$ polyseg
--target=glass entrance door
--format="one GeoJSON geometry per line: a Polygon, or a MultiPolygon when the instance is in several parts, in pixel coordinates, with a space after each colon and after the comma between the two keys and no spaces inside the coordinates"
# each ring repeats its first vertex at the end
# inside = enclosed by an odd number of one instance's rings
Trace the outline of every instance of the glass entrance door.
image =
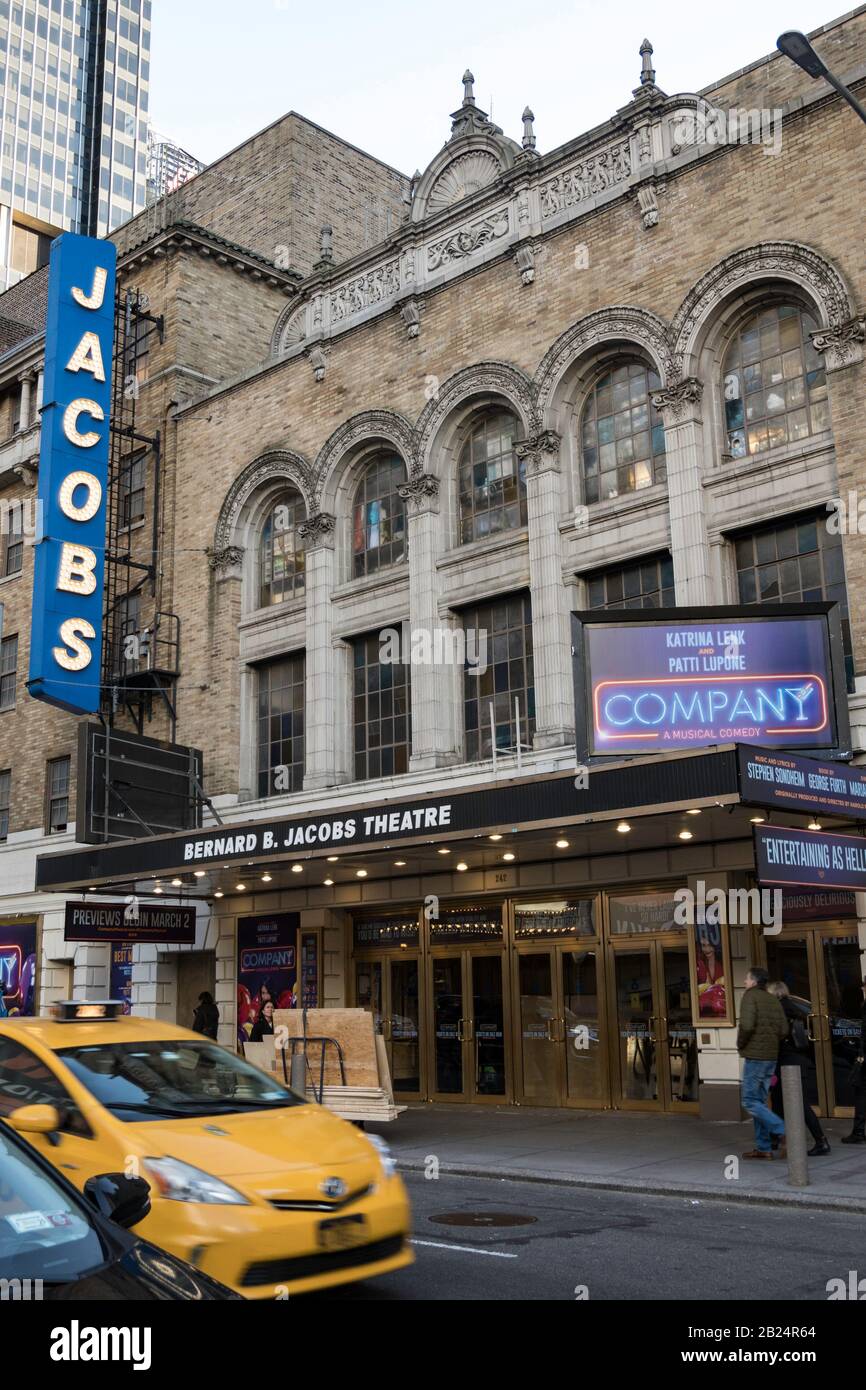
{"type": "Polygon", "coordinates": [[[446,953],[432,953],[429,961],[432,1071],[430,1090],[432,1099],[475,1102],[486,1101],[501,1102],[510,1098],[510,1084],[506,1045],[508,1025],[505,989],[505,952],[465,949],[446,953]]]}
{"type": "Polygon", "coordinates": [[[608,1093],[600,1011],[599,956],[594,945],[558,944],[547,949],[519,949],[516,960],[516,999],[519,1019],[517,1064],[519,1097],[525,1104],[594,1106],[606,1104],[608,1093]]]}
{"type": "Polygon", "coordinates": [[[853,1103],[849,1077],[854,1060],[859,1053],[861,1001],[860,982],[860,949],[856,928],[843,921],[831,926],[798,934],[786,933],[766,938],[767,969],[771,980],[778,979],[787,984],[793,1004],[803,1018],[810,1040],[810,1049],[804,1075],[806,1099],[825,1116],[849,1113],[853,1103]]]}
{"type": "Polygon", "coordinates": [[[421,1044],[422,1040],[420,984],[421,974],[420,955],[414,954],[355,960],[355,1006],[368,1009],[373,1015],[375,1028],[385,1041],[393,1090],[396,1099],[422,1099],[424,1085],[421,1044]]]}
{"type": "Polygon", "coordinates": [[[696,1031],[692,1019],[688,950],[685,943],[656,940],[637,947],[617,944],[613,952],[614,1036],[613,1043],[615,1105],[635,1109],[680,1110],[696,1108],[698,1096],[698,1059],[696,1031]]]}

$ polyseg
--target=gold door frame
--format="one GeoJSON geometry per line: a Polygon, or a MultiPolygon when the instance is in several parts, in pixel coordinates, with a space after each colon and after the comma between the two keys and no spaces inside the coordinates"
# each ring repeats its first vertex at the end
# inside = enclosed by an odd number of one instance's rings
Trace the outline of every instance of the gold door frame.
{"type": "MultiPolygon", "coordinates": [[[[839,1106],[836,1102],[832,1046],[823,939],[828,936],[851,935],[859,942],[858,920],[848,919],[802,921],[790,924],[772,938],[778,941],[804,941],[811,996],[812,1012],[809,1016],[810,1039],[815,1045],[816,1073],[819,1101],[819,1113],[822,1118],[844,1118],[853,1116],[853,1106],[839,1106]]],[[[753,958],[767,969],[766,935],[760,927],[752,925],[753,958]]]]}
{"type": "Polygon", "coordinates": [[[667,1048],[668,1038],[667,1004],[663,960],[665,948],[680,950],[689,958],[688,930],[679,932],[663,931],[612,935],[610,928],[610,898],[654,893],[673,893],[685,883],[679,878],[672,882],[637,884],[631,883],[606,889],[603,894],[603,932],[607,987],[608,1059],[610,1104],[615,1109],[669,1113],[698,1114],[700,1109],[699,1100],[673,1103],[670,1060],[667,1048]],[[616,984],[616,962],[618,955],[646,953],[650,958],[650,977],[653,999],[651,1022],[656,1022],[656,1032],[652,1039],[657,1056],[658,1098],[654,1100],[629,1099],[623,1095],[620,1065],[620,1045],[616,984]]]}
{"type": "Polygon", "coordinates": [[[425,993],[427,1006],[429,1067],[427,1092],[430,1102],[461,1104],[498,1105],[513,1103],[514,1090],[513,1039],[509,958],[505,940],[505,915],[503,909],[503,942],[499,945],[459,942],[452,945],[432,946],[428,949],[425,993]],[[505,1070],[505,1089],[501,1095],[485,1095],[477,1092],[475,1085],[475,1046],[477,1042],[472,985],[472,959],[481,957],[500,959],[502,974],[503,1054],[505,1070]],[[438,1092],[435,1088],[435,1019],[433,975],[436,960],[459,960],[463,1011],[459,1023],[463,1036],[460,1036],[463,1088],[459,1093],[438,1092]]]}
{"type": "Polygon", "coordinates": [[[523,956],[548,954],[551,959],[552,1000],[558,1036],[550,1038],[551,1047],[556,1048],[554,1097],[549,1104],[555,1108],[606,1109],[611,1107],[611,1060],[608,1039],[607,977],[602,894],[577,890],[565,890],[555,898],[546,893],[531,895],[529,890],[510,897],[507,903],[509,955],[511,959],[512,1015],[512,1088],[517,1105],[546,1109],[548,1102],[525,1096],[523,1089],[523,1048],[520,979],[520,960],[523,956]],[[562,958],[565,952],[576,948],[593,950],[596,957],[601,1096],[597,1099],[571,1099],[568,1094],[568,1068],[562,958]],[[519,940],[516,935],[516,907],[530,896],[541,905],[564,897],[592,901],[597,929],[595,936],[551,938],[543,941],[519,940]]]}

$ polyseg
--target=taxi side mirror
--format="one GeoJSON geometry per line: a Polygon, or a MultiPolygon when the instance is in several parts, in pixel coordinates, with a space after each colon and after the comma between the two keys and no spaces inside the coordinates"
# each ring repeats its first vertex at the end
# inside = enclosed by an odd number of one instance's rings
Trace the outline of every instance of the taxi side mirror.
{"type": "Polygon", "coordinates": [[[18,1108],[7,1117],[12,1128],[23,1134],[40,1134],[49,1136],[57,1133],[61,1128],[63,1120],[58,1109],[51,1105],[36,1104],[18,1108]]]}
{"type": "Polygon", "coordinates": [[[102,1216],[127,1229],[138,1224],[149,1214],[151,1207],[149,1184],[143,1178],[131,1178],[122,1173],[107,1173],[89,1179],[84,1185],[84,1195],[102,1216]]]}

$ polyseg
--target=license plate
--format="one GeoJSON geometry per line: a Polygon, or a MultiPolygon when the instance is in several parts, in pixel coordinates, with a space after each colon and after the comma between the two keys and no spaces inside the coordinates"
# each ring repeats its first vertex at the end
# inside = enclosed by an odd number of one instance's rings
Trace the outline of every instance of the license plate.
{"type": "Polygon", "coordinates": [[[366,1224],[363,1216],[356,1215],[321,1221],[318,1227],[318,1238],[319,1248],[325,1251],[341,1251],[364,1243],[366,1236],[366,1224]]]}

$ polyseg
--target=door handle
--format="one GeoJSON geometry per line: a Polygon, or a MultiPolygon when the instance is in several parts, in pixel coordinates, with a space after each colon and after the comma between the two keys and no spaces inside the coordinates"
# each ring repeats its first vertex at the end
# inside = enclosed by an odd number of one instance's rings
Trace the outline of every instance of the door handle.
{"type": "Polygon", "coordinates": [[[556,1025],[559,1021],[554,1018],[549,1018],[546,1020],[547,1040],[550,1042],[556,1042],[556,1025]]]}
{"type": "Polygon", "coordinates": [[[464,1033],[464,1021],[462,1018],[457,1021],[457,1040],[462,1043],[466,1041],[464,1033]]]}
{"type": "Polygon", "coordinates": [[[811,1020],[821,1017],[814,1013],[807,1014],[807,1034],[810,1042],[815,1043],[821,1040],[814,1035],[811,1026],[811,1020]]]}
{"type": "Polygon", "coordinates": [[[660,1034],[658,1041],[662,1044],[669,1042],[668,1027],[668,1020],[666,1016],[660,1016],[659,1020],[661,1025],[660,1034]]]}
{"type": "Polygon", "coordinates": [[[475,1037],[474,1026],[474,1021],[471,1019],[466,1019],[461,1021],[463,1022],[465,1034],[465,1040],[469,1042],[477,1041],[475,1037]]]}
{"type": "Polygon", "coordinates": [[[392,1019],[389,1017],[383,1017],[382,1022],[382,1036],[385,1041],[391,1041],[392,1035],[392,1019]]]}
{"type": "Polygon", "coordinates": [[[652,1027],[658,1020],[658,1016],[654,1015],[650,1015],[648,1019],[650,1027],[647,1035],[648,1039],[654,1043],[658,1043],[657,1031],[652,1027]]]}

